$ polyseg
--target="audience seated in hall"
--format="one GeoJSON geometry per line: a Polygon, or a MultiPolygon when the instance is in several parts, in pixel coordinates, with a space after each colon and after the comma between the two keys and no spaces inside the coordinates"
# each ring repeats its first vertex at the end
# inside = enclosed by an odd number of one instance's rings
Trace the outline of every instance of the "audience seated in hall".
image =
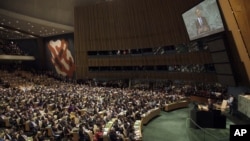
{"type": "Polygon", "coordinates": [[[157,107],[162,108],[163,105],[181,100],[186,98],[186,93],[188,90],[175,91],[179,87],[176,87],[168,91],[162,90],[132,89],[126,88],[99,87],[82,84],[71,83],[53,78],[43,74],[36,74],[23,71],[18,71],[11,73],[7,71],[0,71],[0,78],[10,83],[10,87],[6,88],[0,85],[0,101],[2,109],[0,122],[1,126],[5,126],[5,120],[2,118],[9,117],[10,128],[4,132],[3,138],[13,138],[17,135],[23,135],[32,136],[34,140],[38,140],[38,141],[51,137],[47,134],[49,128],[54,139],[58,136],[61,138],[73,138],[73,132],[76,128],[81,140],[86,137],[93,138],[97,140],[102,140],[102,136],[104,131],[104,126],[113,119],[118,119],[112,126],[109,138],[115,138],[119,140],[126,138],[132,140],[135,136],[133,126],[136,120],[141,120],[143,114],[147,113],[149,110],[157,107]],[[26,133],[32,131],[32,135],[26,133]]]}

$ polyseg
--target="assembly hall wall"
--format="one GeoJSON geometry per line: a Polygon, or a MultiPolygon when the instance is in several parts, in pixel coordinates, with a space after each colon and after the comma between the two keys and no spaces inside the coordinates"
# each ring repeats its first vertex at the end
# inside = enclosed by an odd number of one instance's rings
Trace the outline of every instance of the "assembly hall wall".
{"type": "Polygon", "coordinates": [[[171,73],[167,72],[137,71],[120,71],[91,72],[89,67],[124,66],[138,66],[142,65],[146,66],[169,65],[205,64],[214,63],[209,52],[196,52],[184,54],[158,55],[154,55],[116,56],[105,56],[99,55],[90,57],[89,52],[94,51],[100,51],[128,50],[148,48],[154,48],[162,46],[173,46],[173,45],[189,43],[189,41],[184,24],[181,16],[183,12],[200,2],[200,0],[177,0],[173,1],[169,0],[162,1],[162,0],[127,0],[119,1],[106,2],[84,6],[79,6],[75,7],[75,18],[74,25],[75,29],[74,33],[75,41],[75,52],[76,74],[76,79],[95,78],[139,78],[162,79],[176,79],[202,81],[214,82],[218,80],[215,74],[207,73],[185,73],[177,72],[171,73]]]}
{"type": "Polygon", "coordinates": [[[240,85],[250,86],[250,54],[249,56],[250,48],[250,43],[249,39],[250,33],[250,21],[250,14],[249,1],[247,0],[218,0],[219,5],[220,3],[221,10],[224,16],[225,22],[227,26],[228,40],[227,38],[228,45],[227,47],[230,51],[231,61],[232,65],[235,70],[235,74],[236,82],[240,85]]]}

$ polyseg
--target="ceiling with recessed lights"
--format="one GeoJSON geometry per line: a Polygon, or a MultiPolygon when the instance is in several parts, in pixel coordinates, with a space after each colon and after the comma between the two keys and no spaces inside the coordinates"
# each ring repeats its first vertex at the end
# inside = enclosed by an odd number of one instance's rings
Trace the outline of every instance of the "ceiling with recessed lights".
{"type": "Polygon", "coordinates": [[[80,5],[94,4],[92,3],[111,1],[109,0],[0,0],[0,39],[26,39],[43,37],[47,37],[64,34],[70,33],[74,33],[74,7],[80,5]]]}
{"type": "Polygon", "coordinates": [[[8,11],[1,9],[0,10],[0,20],[1,18],[0,25],[0,38],[7,39],[19,39],[30,38],[45,37],[57,35],[67,33],[73,33],[74,29],[73,26],[69,26],[57,23],[47,21],[36,18],[31,17],[8,11]]]}

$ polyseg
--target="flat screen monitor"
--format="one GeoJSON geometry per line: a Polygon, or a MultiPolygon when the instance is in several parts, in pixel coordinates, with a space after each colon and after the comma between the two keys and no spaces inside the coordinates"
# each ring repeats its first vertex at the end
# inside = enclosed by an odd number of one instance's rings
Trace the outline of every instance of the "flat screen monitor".
{"type": "Polygon", "coordinates": [[[184,22],[189,38],[191,41],[197,39],[205,37],[224,31],[224,27],[219,8],[216,0],[205,0],[183,13],[182,16],[184,22]]]}

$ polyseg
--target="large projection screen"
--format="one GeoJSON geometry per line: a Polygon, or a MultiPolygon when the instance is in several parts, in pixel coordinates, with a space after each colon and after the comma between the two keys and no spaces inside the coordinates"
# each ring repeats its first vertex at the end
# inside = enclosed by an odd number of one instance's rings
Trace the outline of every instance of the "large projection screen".
{"type": "Polygon", "coordinates": [[[197,39],[218,33],[224,31],[224,27],[223,23],[219,9],[218,5],[216,1],[217,0],[205,0],[192,8],[188,10],[182,14],[182,18],[183,18],[188,35],[190,40],[194,40],[197,39]]]}

